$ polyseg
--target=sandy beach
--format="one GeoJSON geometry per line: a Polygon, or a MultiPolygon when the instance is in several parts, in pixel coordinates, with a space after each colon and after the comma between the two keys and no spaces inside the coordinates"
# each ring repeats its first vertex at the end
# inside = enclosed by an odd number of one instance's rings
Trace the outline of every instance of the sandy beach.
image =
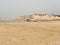
{"type": "Polygon", "coordinates": [[[0,23],[0,45],[60,45],[60,21],[52,21],[50,22],[19,22],[5,23],[0,23]]]}

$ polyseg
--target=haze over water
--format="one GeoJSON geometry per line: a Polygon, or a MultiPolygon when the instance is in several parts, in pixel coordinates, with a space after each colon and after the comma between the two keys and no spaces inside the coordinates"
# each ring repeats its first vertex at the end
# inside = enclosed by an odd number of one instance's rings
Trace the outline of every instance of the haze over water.
{"type": "Polygon", "coordinates": [[[33,13],[42,13],[55,14],[60,14],[60,8],[59,3],[60,5],[60,0],[0,0],[0,18],[14,17],[16,17],[24,15],[29,15],[33,13]]]}
{"type": "Polygon", "coordinates": [[[5,23],[10,22],[27,22],[23,20],[0,20],[0,24],[1,22],[3,23],[7,22],[5,23]]]}

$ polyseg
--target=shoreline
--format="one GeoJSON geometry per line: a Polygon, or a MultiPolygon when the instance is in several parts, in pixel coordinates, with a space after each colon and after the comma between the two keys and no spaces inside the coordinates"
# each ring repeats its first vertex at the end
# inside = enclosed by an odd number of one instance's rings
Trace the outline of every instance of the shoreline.
{"type": "Polygon", "coordinates": [[[56,22],[52,21],[54,22],[18,22],[4,23],[0,23],[0,45],[59,45],[60,43],[57,42],[60,42],[60,21],[54,21],[56,22]]]}

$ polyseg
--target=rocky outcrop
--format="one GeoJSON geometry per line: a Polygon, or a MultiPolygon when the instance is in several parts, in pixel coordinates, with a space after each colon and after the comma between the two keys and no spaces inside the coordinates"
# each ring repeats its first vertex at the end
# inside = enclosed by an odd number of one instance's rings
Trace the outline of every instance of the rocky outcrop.
{"type": "Polygon", "coordinates": [[[47,20],[60,20],[60,17],[54,15],[50,15],[46,14],[47,15],[41,14],[34,14],[33,14],[31,19],[30,17],[30,21],[36,21],[47,20]]]}

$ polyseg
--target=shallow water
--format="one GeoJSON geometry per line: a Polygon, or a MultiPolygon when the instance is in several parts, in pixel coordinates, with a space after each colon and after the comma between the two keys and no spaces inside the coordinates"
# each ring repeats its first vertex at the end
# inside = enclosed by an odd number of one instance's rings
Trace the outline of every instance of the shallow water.
{"type": "Polygon", "coordinates": [[[23,20],[0,20],[0,22],[26,22],[23,20]]]}

